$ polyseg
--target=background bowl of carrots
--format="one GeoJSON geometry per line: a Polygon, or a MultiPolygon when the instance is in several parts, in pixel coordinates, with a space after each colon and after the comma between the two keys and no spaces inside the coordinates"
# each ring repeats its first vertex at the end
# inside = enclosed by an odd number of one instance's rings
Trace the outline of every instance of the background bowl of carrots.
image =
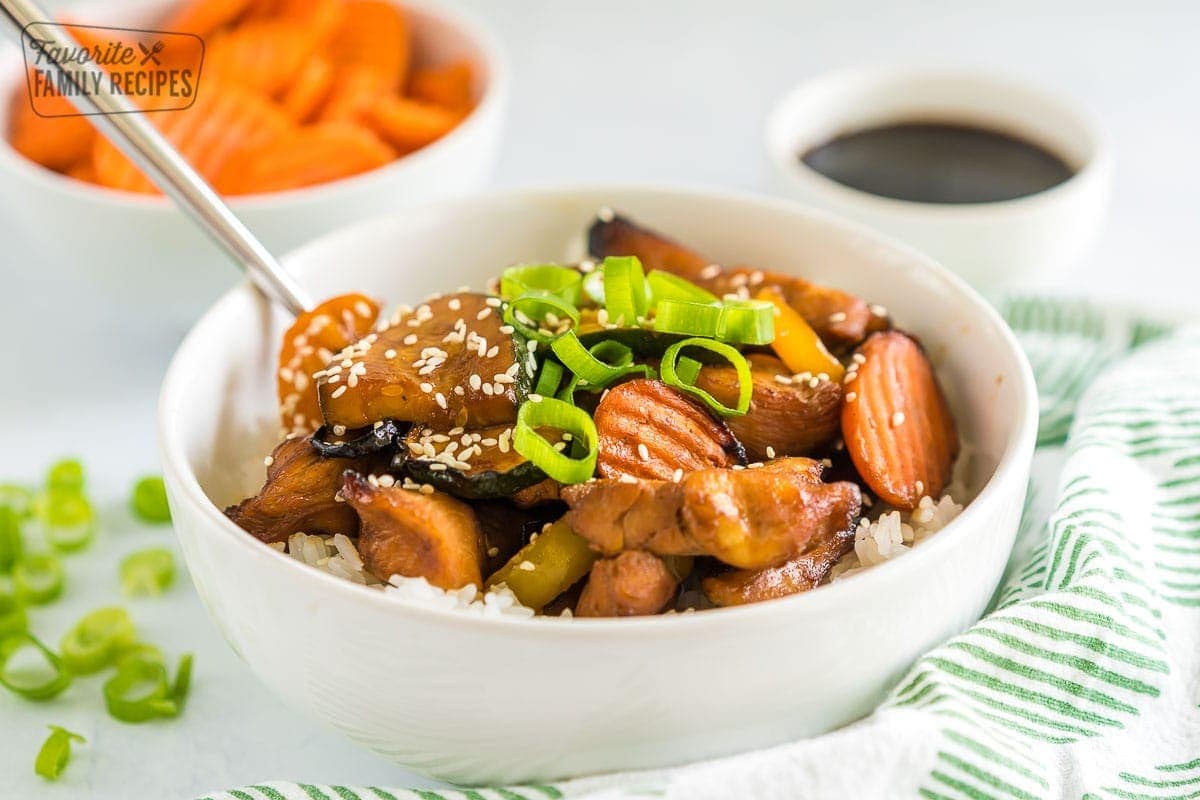
{"type": "MultiPolygon", "coordinates": [[[[77,6],[61,17],[83,26],[122,26],[198,35],[204,42],[204,60],[189,109],[153,111],[154,99],[140,101],[155,125],[228,200],[238,214],[276,253],[361,218],[469,191],[483,185],[495,163],[507,94],[507,66],[495,37],[477,22],[455,10],[417,0],[149,0],[133,3],[103,2],[77,6]]],[[[45,117],[45,97],[32,109],[20,50],[8,46],[0,58],[0,203],[55,268],[125,302],[155,309],[152,325],[189,323],[220,291],[238,281],[238,271],[141,173],[82,116],[45,117]]],[[[106,33],[74,25],[73,32],[84,46],[104,41],[106,33]]],[[[66,98],[53,98],[69,112],[66,98]]]]}

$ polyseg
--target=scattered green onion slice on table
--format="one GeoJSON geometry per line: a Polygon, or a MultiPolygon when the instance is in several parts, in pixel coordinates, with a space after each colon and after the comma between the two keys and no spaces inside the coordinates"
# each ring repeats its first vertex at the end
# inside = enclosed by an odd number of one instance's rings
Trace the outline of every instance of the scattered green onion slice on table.
{"type": "Polygon", "coordinates": [[[82,463],[75,459],[63,459],[52,465],[48,471],[46,482],[46,489],[52,492],[61,491],[76,493],[82,492],[85,482],[85,475],[82,463]]]}
{"type": "Polygon", "coordinates": [[[555,396],[561,383],[564,372],[563,366],[557,362],[547,358],[543,363],[533,392],[543,396],[555,396]]]}
{"type": "Polygon", "coordinates": [[[23,632],[28,629],[28,619],[23,602],[15,594],[0,592],[0,640],[11,634],[23,632]]]}
{"type": "Polygon", "coordinates": [[[0,483],[0,506],[10,507],[20,519],[26,519],[33,515],[35,504],[35,493],[27,487],[13,483],[0,483]]]}
{"type": "Polygon", "coordinates": [[[587,480],[594,472],[598,449],[598,438],[594,422],[586,411],[561,400],[534,395],[520,406],[513,436],[513,447],[537,466],[549,477],[565,484],[579,483],[587,480]],[[558,450],[535,429],[547,426],[571,434],[577,443],[587,449],[582,456],[574,457],[558,450]]]}
{"type": "Polygon", "coordinates": [[[164,484],[162,478],[157,476],[145,476],[137,481],[133,488],[130,499],[131,507],[136,516],[145,521],[155,523],[165,523],[170,521],[171,517],[164,484]]]}
{"type": "Polygon", "coordinates": [[[686,279],[662,270],[651,270],[646,277],[652,298],[652,302],[657,303],[666,300],[686,301],[706,303],[712,303],[719,302],[719,297],[686,279]]]}
{"type": "Polygon", "coordinates": [[[655,331],[703,337],[744,344],[768,344],[774,340],[774,307],[769,303],[762,301],[729,300],[718,304],[675,300],[664,300],[658,304],[654,325],[655,331]]]}
{"type": "Polygon", "coordinates": [[[515,298],[508,302],[503,314],[504,321],[515,328],[523,337],[541,342],[551,342],[557,334],[546,330],[541,326],[548,312],[560,318],[570,319],[574,325],[579,325],[581,318],[578,308],[553,294],[541,292],[531,292],[515,298]]]}
{"type": "Polygon", "coordinates": [[[96,523],[92,506],[85,496],[79,493],[64,491],[50,491],[44,498],[42,516],[46,538],[56,549],[66,552],[77,551],[87,546],[91,541],[95,533],[96,523]]]}
{"type": "Polygon", "coordinates": [[[645,365],[632,364],[632,351],[626,346],[612,340],[606,340],[596,344],[590,350],[584,346],[573,331],[567,331],[552,342],[551,349],[566,368],[592,388],[601,389],[618,378],[635,373],[646,375],[650,374],[650,368],[645,365]],[[612,363],[602,360],[597,354],[615,359],[612,363]]]}
{"type": "Polygon", "coordinates": [[[647,314],[648,304],[646,280],[640,260],[632,255],[621,257],[606,257],[602,265],[604,298],[609,322],[616,325],[635,326],[647,314]]]}
{"type": "Polygon", "coordinates": [[[191,653],[181,656],[174,681],[170,680],[163,660],[148,653],[136,653],[119,660],[116,673],[103,685],[103,693],[108,711],[116,719],[127,722],[141,722],[160,717],[174,717],[181,711],[190,688],[193,660],[191,653]]]}
{"type": "Polygon", "coordinates": [[[15,565],[12,572],[13,584],[17,594],[21,599],[36,605],[46,604],[56,599],[63,591],[65,578],[62,566],[58,558],[48,553],[24,555],[15,565]]]}
{"type": "Polygon", "coordinates": [[[13,567],[20,559],[24,550],[22,534],[22,520],[16,511],[10,506],[0,505],[0,574],[10,572],[13,567]]]}
{"type": "Polygon", "coordinates": [[[124,609],[117,607],[105,607],[87,614],[70,630],[65,634],[60,644],[60,656],[68,668],[75,674],[92,674],[116,662],[118,658],[136,643],[136,629],[132,620],[124,609]]]}
{"type": "Polygon", "coordinates": [[[70,685],[72,677],[58,656],[47,648],[44,644],[27,632],[9,635],[0,641],[0,684],[29,700],[39,701],[51,699],[59,694],[70,685]],[[27,659],[31,655],[40,662],[36,666],[25,663],[13,663],[27,659]]]}
{"type": "Polygon", "coordinates": [[[78,734],[56,725],[49,725],[51,733],[45,741],[37,754],[34,767],[35,773],[49,780],[57,780],[70,758],[72,741],[86,744],[86,739],[78,734]]]}
{"type": "Polygon", "coordinates": [[[551,294],[574,306],[578,306],[581,298],[582,286],[582,275],[574,269],[554,264],[516,265],[503,271],[500,280],[500,294],[505,299],[513,299],[524,294],[542,292],[551,294]]]}
{"type": "Polygon", "coordinates": [[[190,691],[191,677],[193,669],[194,657],[191,653],[182,655],[176,669],[176,674],[171,686],[170,694],[178,713],[182,712],[188,695],[190,691]]]}
{"type": "Polygon", "coordinates": [[[122,559],[119,570],[122,593],[128,596],[149,595],[161,595],[172,583],[175,571],[173,554],[169,550],[158,546],[134,552],[122,559]]]}
{"type": "MultiPolygon", "coordinates": [[[[749,408],[752,391],[752,378],[749,366],[744,356],[732,346],[706,338],[690,338],[674,343],[664,352],[660,366],[661,378],[663,382],[698,398],[714,411],[723,416],[737,416],[745,414],[749,408]],[[695,376],[689,382],[680,376],[677,364],[682,352],[686,348],[704,349],[725,359],[735,368],[739,383],[739,393],[737,405],[731,408],[724,405],[711,395],[694,384],[695,376]]],[[[691,367],[686,367],[687,372],[691,372],[691,367]]]]}

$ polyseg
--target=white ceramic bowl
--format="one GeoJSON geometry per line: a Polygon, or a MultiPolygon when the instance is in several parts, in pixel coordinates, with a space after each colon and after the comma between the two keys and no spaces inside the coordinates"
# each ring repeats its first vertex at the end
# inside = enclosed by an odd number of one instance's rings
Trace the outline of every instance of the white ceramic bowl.
{"type": "Polygon", "coordinates": [[[781,100],[767,119],[765,137],[777,192],[854,219],[913,245],[983,289],[995,289],[1062,272],[1084,255],[1099,231],[1109,199],[1111,164],[1110,148],[1093,117],[1070,101],[1041,87],[998,75],[964,70],[874,67],[832,72],[805,82],[781,100]],[[924,203],[882,197],[838,183],[802,163],[800,154],[838,135],[883,124],[904,121],[965,123],[1000,130],[1041,146],[1062,157],[1077,173],[1062,184],[1032,196],[1006,201],[955,205],[924,203]]]}
{"type": "MultiPolygon", "coordinates": [[[[225,290],[239,282],[238,270],[167,198],[111,190],[71,179],[36,165],[15,152],[0,135],[0,206],[45,254],[45,260],[67,280],[94,286],[100,298],[127,308],[147,309],[148,326],[189,325],[225,290]]],[[[376,214],[477,189],[488,179],[496,159],[508,93],[508,66],[495,36],[471,17],[444,4],[421,0],[398,0],[409,16],[414,56],[420,63],[442,63],[467,58],[477,69],[477,106],[467,119],[442,139],[379,169],[347,179],[298,190],[230,200],[234,212],[275,252],[279,254],[323,233],[376,214]]],[[[162,18],[176,0],[99,1],[70,7],[70,18],[97,25],[147,26],[162,18]]],[[[11,97],[24,81],[21,50],[13,44],[0,48],[0,134],[8,131],[11,97]]],[[[203,70],[198,83],[203,92],[203,70]]]]}
{"type": "Polygon", "coordinates": [[[977,620],[998,583],[1012,544],[1026,489],[1037,419],[1032,373],[1010,330],[978,295],[928,258],[860,227],[790,203],[724,193],[620,187],[501,192],[380,218],[329,235],[292,253],[286,263],[317,296],[357,289],[401,303],[464,284],[479,287],[501,267],[520,260],[560,260],[599,207],[608,204],[721,260],[793,271],[888,304],[897,320],[921,336],[939,367],[965,438],[975,449],[970,479],[978,495],[953,525],[893,562],[806,594],[745,607],[636,619],[489,619],[401,605],[393,597],[322,574],[256,541],[225,518],[220,508],[257,490],[275,435],[273,361],[285,317],[245,285],[229,293],[193,329],[176,355],[162,388],[159,428],[165,476],[176,527],[195,585],[227,639],[271,691],[374,751],[425,773],[461,782],[510,782],[672,764],[754,748],[831,729],[868,713],[918,655],[977,620]]]}

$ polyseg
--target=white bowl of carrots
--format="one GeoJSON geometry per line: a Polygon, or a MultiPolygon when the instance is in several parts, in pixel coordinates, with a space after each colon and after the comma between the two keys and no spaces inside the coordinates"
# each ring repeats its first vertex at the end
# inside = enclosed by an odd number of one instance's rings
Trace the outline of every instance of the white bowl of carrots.
{"type": "MultiPolygon", "coordinates": [[[[228,200],[237,213],[268,246],[279,253],[326,231],[368,216],[479,188],[495,164],[507,94],[507,67],[500,47],[489,31],[460,12],[420,0],[154,0],[120,3],[106,1],[72,7],[60,19],[83,26],[122,26],[196,34],[204,41],[204,58],[191,108],[149,114],[150,119],[228,200]]],[[[220,291],[238,281],[237,269],[93,127],[85,116],[45,117],[31,109],[22,54],[9,46],[0,57],[0,205],[66,278],[94,285],[102,296],[156,310],[146,317],[150,326],[190,322],[220,291]]],[[[83,45],[104,41],[106,33],[73,26],[83,45]]],[[[67,99],[50,100],[69,112],[67,99]]]]}

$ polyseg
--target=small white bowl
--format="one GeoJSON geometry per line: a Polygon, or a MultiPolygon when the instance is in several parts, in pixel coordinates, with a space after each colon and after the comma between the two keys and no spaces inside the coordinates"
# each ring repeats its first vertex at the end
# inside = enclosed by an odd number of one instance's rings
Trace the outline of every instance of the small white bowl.
{"type": "MultiPolygon", "coordinates": [[[[12,150],[7,138],[12,96],[24,81],[21,51],[8,43],[0,51],[0,140],[0,206],[44,253],[45,261],[67,279],[95,287],[99,296],[124,307],[144,309],[148,327],[189,326],[222,292],[239,282],[239,270],[205,235],[164,197],[116,191],[72,179],[39,166],[12,150]]],[[[470,16],[446,5],[425,0],[398,0],[409,17],[415,59],[422,63],[444,63],[463,58],[475,65],[477,104],[472,113],[444,138],[376,170],[342,180],[303,189],[229,199],[232,209],[274,252],[281,253],[323,233],[373,215],[477,189],[488,179],[496,161],[508,94],[509,69],[501,47],[491,32],[470,16]]],[[[69,18],[99,25],[153,26],[177,0],[102,1],[70,7],[69,18]]],[[[203,69],[198,84],[203,92],[203,69]]]]}
{"type": "Polygon", "coordinates": [[[1001,76],[963,70],[872,67],[827,73],[804,83],[782,99],[768,117],[764,136],[778,192],[859,221],[913,245],[983,289],[993,289],[1066,270],[1086,252],[1098,233],[1108,204],[1111,167],[1110,149],[1095,120],[1073,103],[1042,88],[1001,76]],[[1019,136],[1063,158],[1076,173],[1068,180],[1048,190],[1015,200],[957,205],[915,202],[884,197],[846,186],[812,169],[801,160],[802,153],[839,135],[889,123],[914,121],[970,124],[1019,136]]]}
{"type": "Polygon", "coordinates": [[[482,618],[401,604],[396,598],[319,572],[258,542],[224,517],[222,507],[258,490],[276,433],[273,362],[286,317],[245,285],[227,294],[193,329],[174,358],[159,399],[159,442],[174,521],[195,586],[228,640],[270,691],[369,748],[421,772],[459,782],[521,782],[612,770],[656,767],[736,752],[826,731],[867,714],[919,655],[979,618],[1003,573],[1023,505],[1037,423],[1036,397],[1030,368],[1011,331],[978,294],[926,257],[856,225],[794,204],[738,194],[615,186],[504,192],[448,202],[367,222],[329,235],[290,254],[285,263],[317,297],[353,289],[401,303],[466,283],[480,288],[502,266],[519,261],[561,260],[600,206],[610,205],[727,263],[744,263],[802,274],[888,305],[897,321],[920,336],[937,364],[966,441],[975,449],[968,476],[974,499],[958,519],[907,555],[803,595],[742,607],[638,619],[482,618]]]}

